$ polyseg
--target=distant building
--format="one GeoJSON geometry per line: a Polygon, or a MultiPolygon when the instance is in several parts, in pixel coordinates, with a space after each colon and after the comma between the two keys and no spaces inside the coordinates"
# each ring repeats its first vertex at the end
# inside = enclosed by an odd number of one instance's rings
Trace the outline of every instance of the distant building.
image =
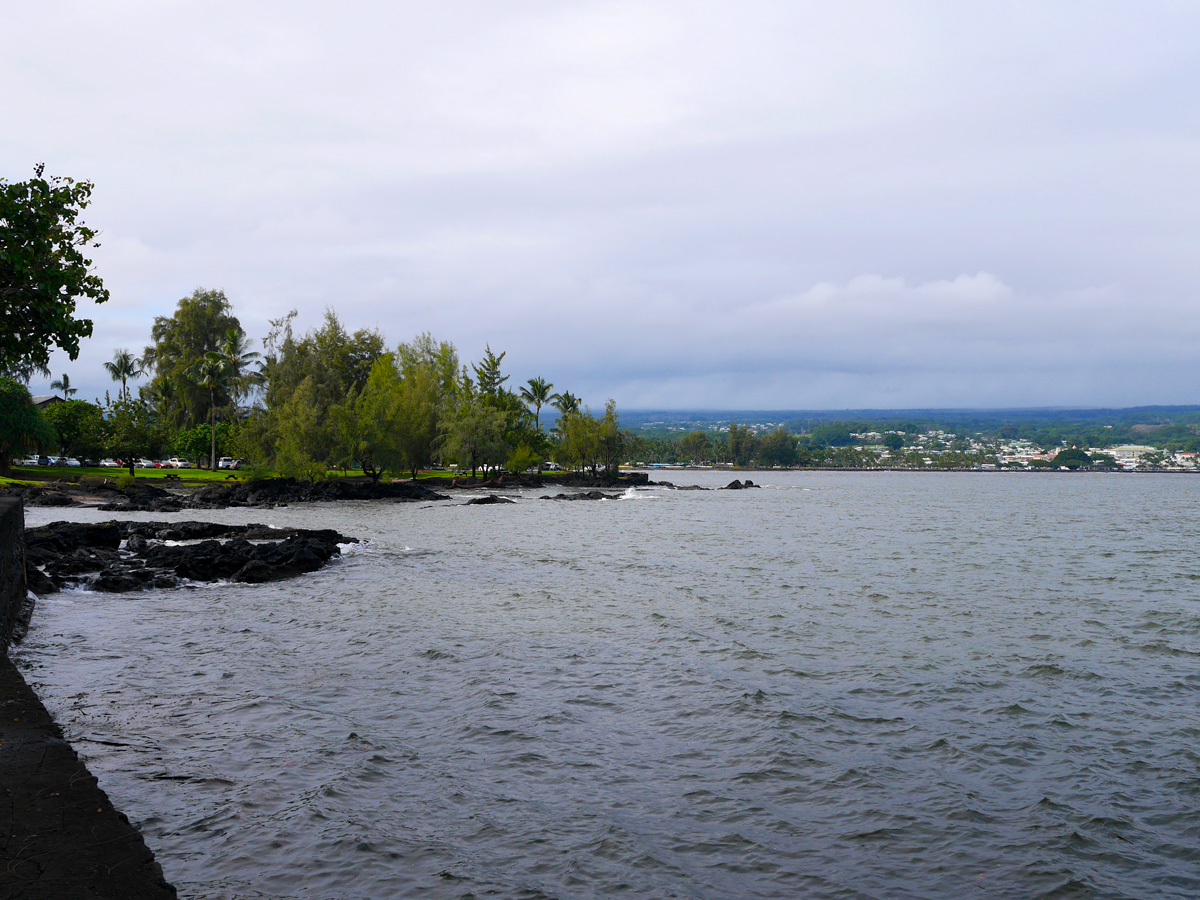
{"type": "Polygon", "coordinates": [[[64,402],[63,398],[57,395],[34,395],[32,398],[35,405],[40,409],[44,409],[52,404],[64,402]]]}

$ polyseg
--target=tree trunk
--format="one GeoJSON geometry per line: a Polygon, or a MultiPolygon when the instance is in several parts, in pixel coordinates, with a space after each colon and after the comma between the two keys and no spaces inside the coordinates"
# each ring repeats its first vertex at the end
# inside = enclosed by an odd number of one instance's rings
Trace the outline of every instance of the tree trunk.
{"type": "Polygon", "coordinates": [[[215,392],[210,387],[210,425],[211,445],[210,472],[216,472],[215,439],[215,392]]]}

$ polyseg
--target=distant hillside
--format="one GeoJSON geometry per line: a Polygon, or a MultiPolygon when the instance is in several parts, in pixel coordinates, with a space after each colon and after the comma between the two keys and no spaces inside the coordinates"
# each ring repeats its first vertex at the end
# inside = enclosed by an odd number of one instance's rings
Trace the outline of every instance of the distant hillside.
{"type": "Polygon", "coordinates": [[[726,432],[731,422],[761,432],[782,426],[800,436],[818,427],[835,424],[849,427],[853,431],[899,431],[913,434],[933,430],[989,437],[1024,438],[1049,446],[1066,442],[1090,446],[1108,446],[1132,441],[1176,449],[1200,449],[1200,405],[1181,406],[1149,406],[1125,408],[901,409],[811,410],[681,410],[621,409],[621,427],[645,437],[676,438],[691,431],[726,432]]]}

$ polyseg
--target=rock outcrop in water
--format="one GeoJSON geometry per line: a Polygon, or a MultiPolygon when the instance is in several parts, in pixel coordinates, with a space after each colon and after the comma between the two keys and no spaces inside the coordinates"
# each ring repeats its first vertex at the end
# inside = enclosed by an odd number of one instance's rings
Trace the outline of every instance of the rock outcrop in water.
{"type": "Polygon", "coordinates": [[[371,483],[368,479],[334,478],[312,483],[287,478],[208,485],[186,499],[185,506],[189,508],[211,509],[234,506],[267,507],[303,502],[327,502],[349,500],[433,501],[449,499],[446,495],[436,492],[421,482],[405,481],[371,483]]]}
{"type": "Polygon", "coordinates": [[[725,490],[738,490],[752,488],[761,488],[749,479],[742,481],[736,479],[724,487],[725,490]]]}
{"type": "Polygon", "coordinates": [[[357,541],[330,529],[277,529],[262,525],[226,525],[214,523],[114,522],[91,524],[60,522],[26,530],[26,568],[29,587],[36,593],[47,593],[75,583],[98,591],[121,592],[149,588],[173,588],[183,580],[211,582],[221,580],[255,583],[278,580],[317,570],[341,552],[338,545],[357,541]]]}
{"type": "Polygon", "coordinates": [[[619,499],[621,494],[605,493],[598,490],[593,490],[574,494],[559,493],[553,496],[544,496],[540,499],[547,500],[559,500],[563,501],[619,499]]]}

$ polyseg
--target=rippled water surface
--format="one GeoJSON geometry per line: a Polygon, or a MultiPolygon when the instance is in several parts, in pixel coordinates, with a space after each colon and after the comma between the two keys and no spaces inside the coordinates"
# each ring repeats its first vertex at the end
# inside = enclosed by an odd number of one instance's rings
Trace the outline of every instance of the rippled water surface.
{"type": "MultiPolygon", "coordinates": [[[[857,473],[763,473],[759,492],[637,490],[620,501],[556,503],[527,490],[511,505],[341,504],[172,516],[336,528],[369,541],[328,570],[278,585],[211,585],[115,596],[68,591],[41,601],[19,662],[117,804],[139,824],[183,897],[828,898],[1200,897],[1200,524],[1200,477],[857,473]]],[[[729,475],[670,472],[676,482],[722,484],[729,475]]],[[[63,510],[29,510],[31,524],[63,518],[63,510]]],[[[80,520],[108,517],[94,511],[66,511],[80,520]]]]}

